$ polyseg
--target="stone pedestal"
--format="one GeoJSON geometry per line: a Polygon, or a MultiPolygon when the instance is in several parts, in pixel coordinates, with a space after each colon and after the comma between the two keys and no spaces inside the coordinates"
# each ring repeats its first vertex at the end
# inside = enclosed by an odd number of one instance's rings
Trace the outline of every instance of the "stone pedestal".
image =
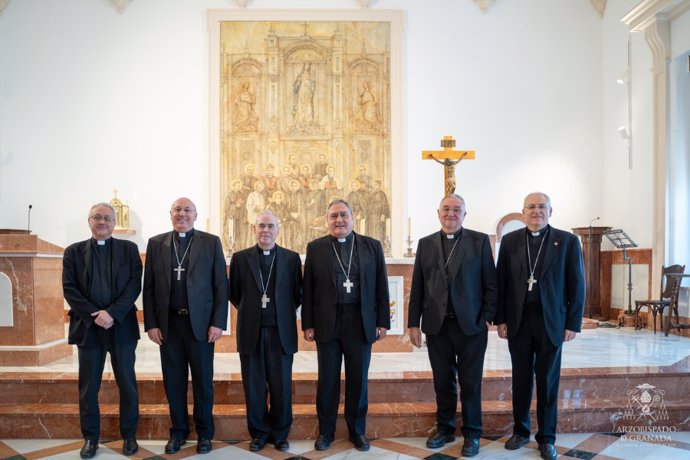
{"type": "Polygon", "coordinates": [[[604,233],[612,228],[610,227],[598,226],[600,227],[580,227],[572,228],[572,231],[581,238],[585,269],[585,274],[587,286],[587,291],[584,316],[589,318],[598,319],[608,319],[602,312],[600,299],[600,253],[602,238],[604,233]]]}
{"type": "Polygon", "coordinates": [[[61,282],[63,248],[44,241],[24,230],[0,230],[0,366],[33,366],[42,365],[72,355],[72,349],[65,336],[65,313],[61,282]]]}

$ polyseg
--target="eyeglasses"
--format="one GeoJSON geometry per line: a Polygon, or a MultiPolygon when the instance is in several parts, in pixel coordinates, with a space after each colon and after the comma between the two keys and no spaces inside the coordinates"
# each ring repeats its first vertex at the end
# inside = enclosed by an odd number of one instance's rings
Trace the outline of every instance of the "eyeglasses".
{"type": "Polygon", "coordinates": [[[545,210],[549,208],[549,205],[547,204],[531,204],[527,206],[526,205],[525,209],[531,211],[533,211],[537,209],[540,210],[545,210]]]}
{"type": "Polygon", "coordinates": [[[103,216],[99,214],[88,217],[92,220],[98,222],[103,221],[107,223],[111,223],[115,222],[116,218],[107,215],[103,216]]]}

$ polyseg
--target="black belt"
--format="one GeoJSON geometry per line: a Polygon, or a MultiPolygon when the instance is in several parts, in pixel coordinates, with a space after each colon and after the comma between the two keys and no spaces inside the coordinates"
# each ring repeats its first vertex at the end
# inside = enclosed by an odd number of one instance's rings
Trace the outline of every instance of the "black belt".
{"type": "Polygon", "coordinates": [[[189,316],[189,309],[187,308],[179,308],[174,311],[176,311],[178,315],[185,316],[189,316]]]}

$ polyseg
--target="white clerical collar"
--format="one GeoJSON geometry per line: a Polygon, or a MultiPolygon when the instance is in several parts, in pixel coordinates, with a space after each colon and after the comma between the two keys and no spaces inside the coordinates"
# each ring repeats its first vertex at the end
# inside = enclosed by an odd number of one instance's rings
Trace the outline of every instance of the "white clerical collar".
{"type": "Polygon", "coordinates": [[[99,246],[103,246],[106,245],[106,241],[104,240],[96,240],[96,244],[99,246]]]}
{"type": "Polygon", "coordinates": [[[271,254],[271,251],[269,250],[263,250],[263,255],[267,256],[271,254]]]}
{"type": "Polygon", "coordinates": [[[178,232],[178,236],[181,238],[187,237],[186,236],[186,232],[178,232]]]}
{"type": "Polygon", "coordinates": [[[347,240],[347,238],[339,238],[337,239],[339,243],[345,243],[347,240]]]}

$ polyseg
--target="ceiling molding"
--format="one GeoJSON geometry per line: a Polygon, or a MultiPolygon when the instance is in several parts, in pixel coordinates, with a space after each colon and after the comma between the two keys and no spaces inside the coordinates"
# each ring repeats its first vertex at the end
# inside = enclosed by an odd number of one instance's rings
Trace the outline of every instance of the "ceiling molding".
{"type": "Polygon", "coordinates": [[[685,14],[686,12],[690,11],[690,0],[684,0],[679,4],[674,7],[668,12],[668,16],[669,20],[673,21],[678,18],[685,14]]]}
{"type": "Polygon", "coordinates": [[[671,3],[671,0],[644,0],[624,16],[621,21],[630,27],[630,31],[635,32],[643,31],[648,27],[655,22],[655,15],[658,13],[671,3]]]}
{"type": "Polygon", "coordinates": [[[598,14],[600,18],[603,18],[607,4],[607,0],[590,0],[591,5],[593,6],[595,10],[598,14]]]}
{"type": "Polygon", "coordinates": [[[112,0],[115,7],[118,13],[122,14],[131,1],[129,0],[112,0]]]}
{"type": "Polygon", "coordinates": [[[496,0],[473,0],[475,4],[479,7],[482,13],[486,13],[488,11],[495,1],[496,0]]]}
{"type": "Polygon", "coordinates": [[[0,17],[9,3],[10,0],[0,0],[0,17]]]}

